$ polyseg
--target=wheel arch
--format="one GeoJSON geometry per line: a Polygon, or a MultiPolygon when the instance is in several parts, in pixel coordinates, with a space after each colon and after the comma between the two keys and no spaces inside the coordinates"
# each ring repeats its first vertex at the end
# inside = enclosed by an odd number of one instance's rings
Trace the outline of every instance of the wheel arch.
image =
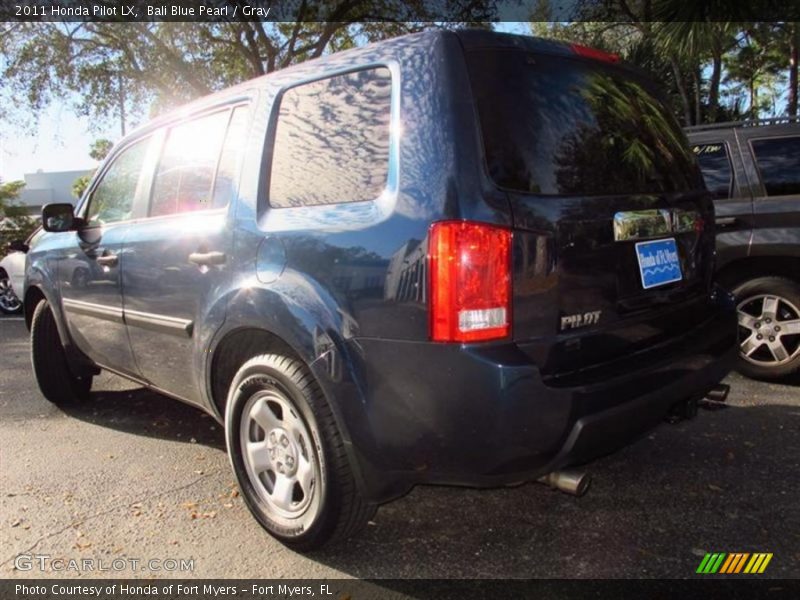
{"type": "Polygon", "coordinates": [[[784,277],[800,283],[800,257],[792,256],[752,256],[728,263],[717,273],[716,280],[724,287],[729,290],[739,284],[754,278],[768,276],[775,276],[784,277]]]}
{"type": "MultiPolygon", "coordinates": [[[[27,329],[31,330],[33,317],[36,307],[42,301],[47,301],[53,304],[48,298],[42,289],[36,285],[32,285],[27,288],[23,301],[24,318],[27,329]]],[[[58,325],[59,335],[64,343],[64,336],[58,319],[55,319],[58,325]]]]}

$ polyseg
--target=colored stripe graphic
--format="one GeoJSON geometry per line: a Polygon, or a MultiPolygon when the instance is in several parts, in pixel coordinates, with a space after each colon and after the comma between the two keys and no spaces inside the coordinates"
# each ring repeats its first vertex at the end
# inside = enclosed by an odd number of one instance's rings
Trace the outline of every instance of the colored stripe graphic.
{"type": "Polygon", "coordinates": [[[728,557],[723,564],[720,570],[720,573],[726,573],[730,572],[729,569],[734,560],[737,556],[736,554],[729,554],[728,557]]]}
{"type": "Polygon", "coordinates": [[[734,573],[740,573],[745,563],[749,556],[749,553],[744,553],[740,555],[740,558],[735,568],[734,573]]]}
{"type": "Polygon", "coordinates": [[[712,574],[716,573],[726,555],[725,553],[715,553],[711,554],[706,554],[696,572],[706,574],[712,574]]]}
{"type": "Polygon", "coordinates": [[[706,553],[696,571],[699,574],[737,574],[741,573],[750,574],[759,574],[764,572],[767,566],[773,557],[773,553],[706,553]]]}

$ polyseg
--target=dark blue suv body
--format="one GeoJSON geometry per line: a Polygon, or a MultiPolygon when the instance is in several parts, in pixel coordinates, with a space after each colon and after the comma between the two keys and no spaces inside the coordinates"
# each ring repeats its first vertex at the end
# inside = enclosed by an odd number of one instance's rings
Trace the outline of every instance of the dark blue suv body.
{"type": "Polygon", "coordinates": [[[602,52],[548,41],[476,31],[432,32],[402,37],[295,66],[208,97],[149,123],[119,143],[95,176],[76,212],[61,204],[44,208],[44,233],[28,253],[25,301],[36,374],[44,395],[55,402],[73,400],[88,392],[93,375],[103,368],[210,412],[225,424],[228,449],[245,498],[260,523],[283,542],[305,550],[347,534],[367,519],[376,506],[422,483],[492,486],[526,481],[612,450],[658,422],[675,403],[700,398],[727,373],[736,354],[735,313],[727,296],[712,289],[714,251],[713,208],[683,134],[643,79],[602,52]]]}

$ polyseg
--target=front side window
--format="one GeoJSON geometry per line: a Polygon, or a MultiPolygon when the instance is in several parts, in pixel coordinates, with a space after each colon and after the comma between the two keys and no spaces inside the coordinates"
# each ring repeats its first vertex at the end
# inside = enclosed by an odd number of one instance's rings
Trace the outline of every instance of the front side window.
{"type": "Polygon", "coordinates": [[[131,219],[135,199],[144,161],[150,138],[146,138],[137,142],[124,150],[116,157],[92,193],[87,212],[87,222],[89,226],[101,225],[113,222],[131,219]]]}
{"type": "Polygon", "coordinates": [[[169,130],[156,173],[153,188],[150,212],[150,216],[160,216],[215,208],[212,198],[214,178],[230,114],[230,111],[222,111],[182,123],[169,130]]]}
{"type": "Polygon", "coordinates": [[[693,145],[692,149],[698,160],[707,188],[715,199],[722,199],[731,197],[733,177],[730,159],[726,144],[718,142],[693,145]]]}
{"type": "Polygon", "coordinates": [[[212,201],[214,208],[222,208],[234,199],[243,157],[247,134],[248,116],[248,106],[239,106],[234,109],[227,131],[219,162],[216,176],[212,201]]]}
{"type": "Polygon", "coordinates": [[[278,208],[332,204],[373,200],[380,196],[387,183],[389,164],[391,103],[391,75],[389,69],[381,67],[353,72],[301,85],[287,90],[281,97],[274,142],[269,189],[270,206],[278,208]]]}
{"type": "Polygon", "coordinates": [[[800,137],[782,138],[755,140],[751,143],[767,196],[778,196],[796,194],[800,194],[800,137]]]}

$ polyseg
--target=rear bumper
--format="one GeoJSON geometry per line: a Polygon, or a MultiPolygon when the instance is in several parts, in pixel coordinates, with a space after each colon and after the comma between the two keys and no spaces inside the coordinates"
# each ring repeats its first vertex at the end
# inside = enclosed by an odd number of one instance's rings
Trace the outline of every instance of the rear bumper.
{"type": "Polygon", "coordinates": [[[656,348],[625,358],[625,369],[609,364],[607,378],[601,377],[602,368],[572,375],[569,381],[545,381],[525,353],[516,344],[460,346],[366,339],[352,340],[348,353],[358,385],[341,383],[329,389],[348,433],[352,459],[356,461],[366,496],[377,503],[397,497],[418,483],[429,483],[487,487],[527,481],[564,466],[582,463],[618,448],[659,423],[676,402],[701,397],[730,371],[736,358],[736,317],[732,303],[721,303],[699,327],[656,348]]]}

